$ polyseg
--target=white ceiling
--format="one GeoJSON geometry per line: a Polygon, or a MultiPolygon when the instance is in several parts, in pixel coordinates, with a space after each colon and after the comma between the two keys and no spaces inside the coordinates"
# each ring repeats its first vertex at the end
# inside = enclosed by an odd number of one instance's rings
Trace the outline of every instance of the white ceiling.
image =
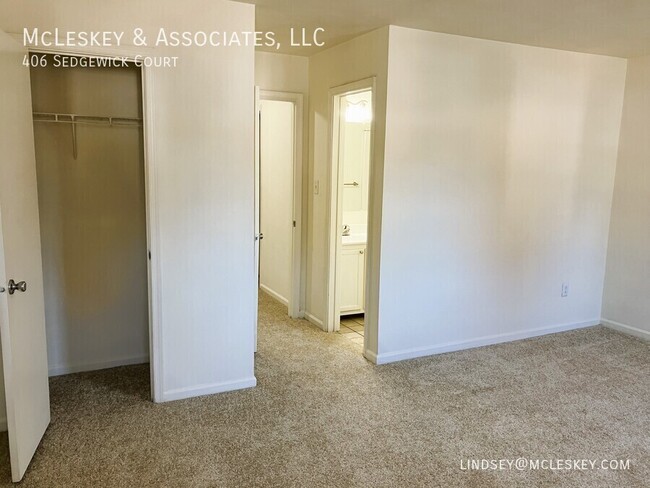
{"type": "Polygon", "coordinates": [[[327,31],[321,37],[329,47],[363,33],[388,24],[466,36],[575,51],[625,57],[632,57],[650,54],[650,0],[240,0],[257,5],[257,30],[276,32],[281,48],[279,52],[307,55],[317,52],[319,48],[293,48],[289,46],[289,28],[294,27],[305,27],[311,30],[321,26],[327,31]]]}

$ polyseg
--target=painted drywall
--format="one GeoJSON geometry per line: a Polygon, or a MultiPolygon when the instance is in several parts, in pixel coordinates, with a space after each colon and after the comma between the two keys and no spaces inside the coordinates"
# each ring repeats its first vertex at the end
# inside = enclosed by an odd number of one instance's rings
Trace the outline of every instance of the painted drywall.
{"type": "MultiPolygon", "coordinates": [[[[371,32],[321,52],[311,57],[309,61],[310,102],[309,121],[310,138],[309,181],[308,204],[309,226],[307,246],[306,309],[309,317],[315,324],[321,324],[325,317],[327,302],[327,277],[329,224],[328,220],[331,167],[329,157],[329,133],[330,129],[329,106],[329,89],[370,77],[375,77],[376,89],[375,93],[374,126],[375,133],[370,173],[370,185],[373,189],[368,205],[372,216],[368,224],[368,235],[372,245],[368,248],[367,261],[370,271],[369,284],[378,283],[380,240],[380,211],[382,187],[387,77],[388,26],[371,32]],[[317,195],[315,189],[316,184],[318,188],[317,195]]],[[[370,286],[366,294],[366,346],[371,351],[376,351],[376,327],[371,325],[376,322],[378,288],[370,286]]]]}
{"type": "Polygon", "coordinates": [[[611,219],[602,315],[606,324],[646,338],[650,338],[650,255],[650,136],[650,56],[628,60],[624,105],[611,219]]]}
{"type": "Polygon", "coordinates": [[[626,60],[390,27],[383,198],[378,363],[599,323],[609,223],[626,66],[626,60]],[[562,283],[569,283],[569,296],[561,297],[562,283]]]}
{"type": "Polygon", "coordinates": [[[487,39],[566,50],[627,57],[650,54],[650,34],[646,24],[650,16],[650,5],[644,0],[466,0],[365,0],[339,1],[308,0],[292,1],[247,0],[260,6],[256,22],[258,30],[276,32],[281,45],[261,48],[270,51],[279,48],[280,52],[311,54],[323,49],[318,43],[297,47],[290,42],[300,35],[296,27],[304,28],[308,41],[313,34],[328,47],[342,39],[350,39],[383,25],[394,24],[416,29],[449,33],[476,38],[487,39]],[[313,31],[324,26],[325,32],[313,31]]]}
{"type": "MultiPolygon", "coordinates": [[[[254,385],[254,341],[256,285],[254,266],[253,203],[254,199],[253,174],[254,46],[231,47],[123,49],[117,51],[179,56],[178,68],[153,68],[147,74],[145,84],[149,86],[152,102],[145,112],[152,122],[152,137],[148,150],[152,171],[148,176],[156,204],[154,245],[151,266],[161,283],[157,296],[160,335],[155,338],[160,348],[159,362],[162,372],[156,380],[158,400],[169,400],[254,385]]],[[[21,33],[24,26],[44,29],[125,31],[128,38],[136,27],[143,28],[151,40],[161,27],[180,31],[198,31],[242,32],[254,30],[254,6],[219,0],[197,0],[181,3],[115,0],[101,3],[73,0],[45,3],[35,0],[0,0],[0,28],[10,33],[21,33]],[[202,15],[186,15],[189,10],[202,15]]]]}
{"type": "MultiPolygon", "coordinates": [[[[142,127],[76,125],[77,157],[73,156],[72,132],[70,124],[34,123],[34,133],[38,186],[49,372],[54,375],[148,361],[149,349],[146,224],[145,217],[144,151],[142,127]]],[[[31,79],[33,110],[38,112],[138,118],[142,117],[142,89],[140,71],[135,65],[128,68],[75,68],[59,69],[52,66],[54,58],[49,56],[49,66],[31,68],[31,79]]]]}
{"type": "Polygon", "coordinates": [[[309,90],[309,57],[299,56],[256,51],[255,56],[255,84],[262,89],[267,90],[300,93],[306,95],[309,90]]]}
{"type": "Polygon", "coordinates": [[[260,228],[263,238],[260,243],[260,288],[287,306],[291,289],[293,225],[294,145],[294,103],[285,101],[263,100],[260,105],[260,228]]]}

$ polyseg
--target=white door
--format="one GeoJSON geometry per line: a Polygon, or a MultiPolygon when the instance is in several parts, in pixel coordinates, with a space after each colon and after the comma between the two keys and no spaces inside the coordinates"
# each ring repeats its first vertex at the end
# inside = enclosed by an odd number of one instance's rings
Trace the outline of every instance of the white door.
{"type": "MultiPolygon", "coordinates": [[[[261,148],[260,143],[260,119],[261,115],[260,108],[260,91],[259,87],[255,87],[255,105],[254,114],[255,118],[254,127],[254,217],[254,236],[255,240],[254,249],[254,266],[256,289],[257,294],[259,287],[260,243],[260,238],[261,234],[260,227],[260,152],[261,148]]],[[[258,319],[258,310],[256,309],[255,314],[254,351],[257,352],[258,319]]],[[[257,299],[255,305],[257,308],[257,299]]]]}
{"type": "Polygon", "coordinates": [[[260,189],[260,231],[265,239],[260,243],[259,266],[260,288],[289,307],[292,296],[292,272],[294,229],[293,224],[294,192],[294,116],[295,108],[293,102],[281,100],[261,100],[260,105],[260,189]]]}
{"type": "Polygon", "coordinates": [[[12,478],[14,482],[21,480],[50,421],[48,377],[40,238],[29,71],[22,63],[26,50],[0,30],[0,290],[0,336],[3,365],[12,478]],[[10,281],[25,282],[26,289],[11,290],[10,281]]]}

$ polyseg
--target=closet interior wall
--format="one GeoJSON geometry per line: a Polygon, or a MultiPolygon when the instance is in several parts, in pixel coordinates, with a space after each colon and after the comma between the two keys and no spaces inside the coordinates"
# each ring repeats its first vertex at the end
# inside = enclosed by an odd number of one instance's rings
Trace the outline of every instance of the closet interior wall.
{"type": "MultiPolygon", "coordinates": [[[[54,375],[148,361],[149,350],[146,223],[145,218],[144,152],[142,127],[76,124],[77,158],[73,151],[72,125],[68,123],[35,122],[34,126],[44,275],[49,374],[54,375]]],[[[55,68],[50,61],[47,67],[32,67],[31,72],[33,112],[133,118],[142,118],[141,71],[134,66],[122,68],[55,68]]]]}

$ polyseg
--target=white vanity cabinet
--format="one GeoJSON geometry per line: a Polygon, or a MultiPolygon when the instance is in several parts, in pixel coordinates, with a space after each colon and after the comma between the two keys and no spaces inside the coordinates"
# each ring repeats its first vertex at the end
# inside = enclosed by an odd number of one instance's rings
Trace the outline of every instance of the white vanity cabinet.
{"type": "Polygon", "coordinates": [[[340,311],[341,315],[357,314],[364,313],[365,287],[365,278],[366,248],[365,244],[343,244],[341,253],[338,284],[340,311]]]}

